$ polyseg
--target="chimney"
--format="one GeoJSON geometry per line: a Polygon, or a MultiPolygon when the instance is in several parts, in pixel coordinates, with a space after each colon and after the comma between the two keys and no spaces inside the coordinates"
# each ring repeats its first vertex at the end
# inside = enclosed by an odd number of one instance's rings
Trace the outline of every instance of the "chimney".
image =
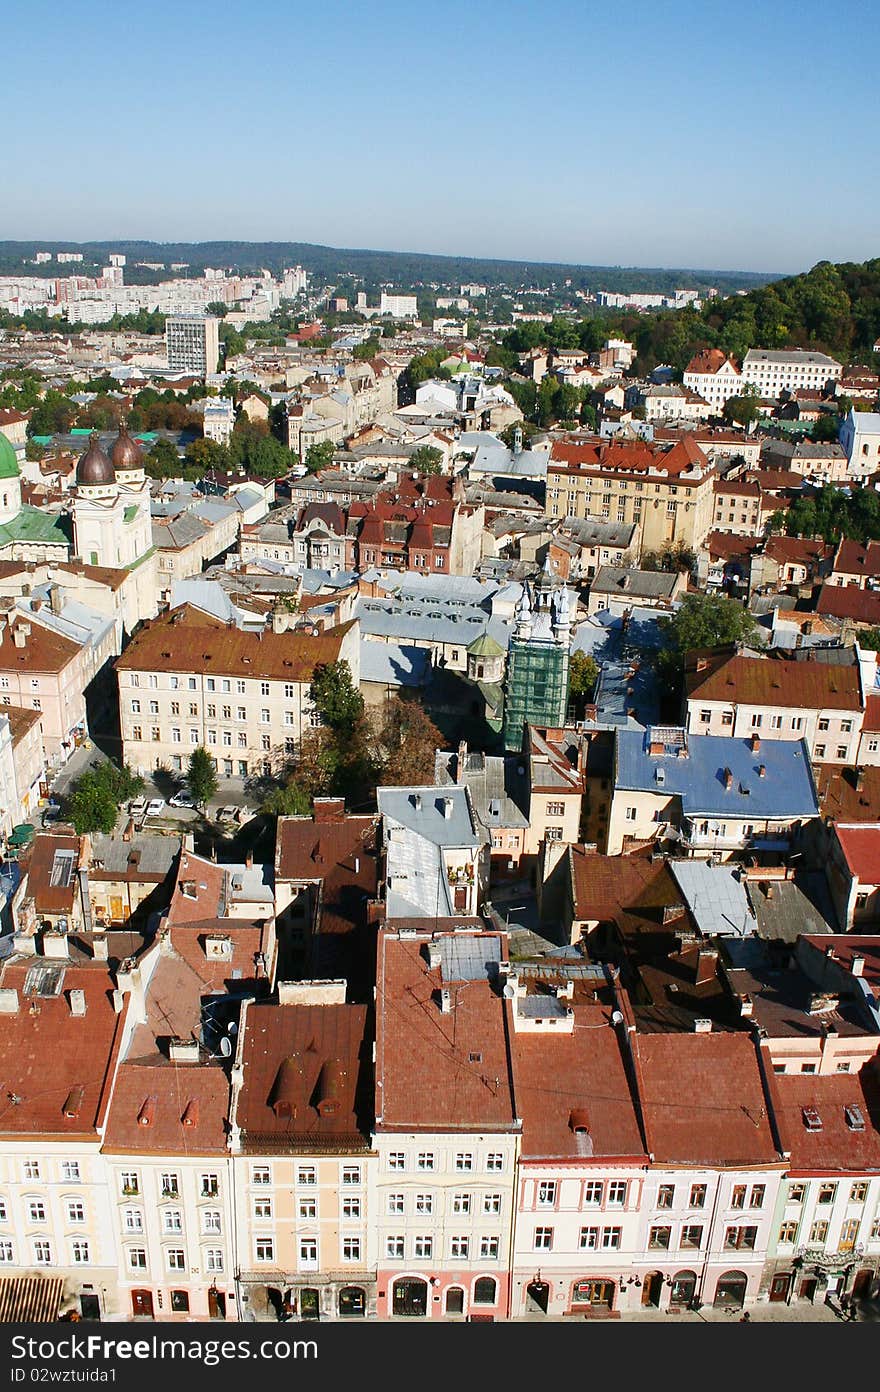
{"type": "Polygon", "coordinates": [[[753,1017],[754,1011],[752,996],[748,994],[744,994],[739,1001],[741,1017],[746,1018],[753,1017]]]}
{"type": "Polygon", "coordinates": [[[449,820],[452,818],[454,804],[452,797],[445,797],[443,800],[443,811],[444,819],[449,820]]]}
{"type": "Polygon", "coordinates": [[[764,886],[764,892],[767,900],[772,900],[774,896],[774,886],[771,882],[767,882],[764,886]]]}
{"type": "Polygon", "coordinates": [[[760,764],[758,769],[758,773],[760,778],[766,778],[766,767],[764,764],[760,764]]]}
{"type": "Polygon", "coordinates": [[[760,737],[756,734],[751,735],[750,747],[752,753],[757,753],[760,749],[760,737]]]}
{"type": "Polygon", "coordinates": [[[862,978],[864,974],[865,958],[863,954],[854,954],[851,961],[851,972],[854,977],[862,978]]]}
{"type": "Polygon", "coordinates": [[[452,993],[449,987],[442,987],[439,993],[440,1005],[441,1013],[446,1014],[451,1012],[452,1008],[452,993]]]}
{"type": "Polygon", "coordinates": [[[701,948],[698,953],[695,975],[695,984],[699,985],[704,984],[715,979],[717,973],[718,951],[706,950],[701,948]]]}
{"type": "Polygon", "coordinates": [[[434,970],[440,967],[441,963],[441,953],[439,943],[433,941],[428,944],[427,953],[429,969],[434,970]]]}
{"type": "Polygon", "coordinates": [[[416,811],[421,811],[422,807],[422,798],[420,793],[413,793],[412,800],[413,806],[416,811]]]}
{"type": "Polygon", "coordinates": [[[726,790],[730,790],[733,785],[733,774],[729,767],[724,768],[724,785],[726,790]]]}
{"type": "Polygon", "coordinates": [[[463,784],[465,780],[464,776],[465,772],[468,749],[467,742],[462,740],[459,745],[458,750],[456,772],[456,780],[458,784],[463,784]]]}
{"type": "Polygon", "coordinates": [[[253,852],[251,848],[246,852],[245,863],[246,868],[251,869],[253,866],[253,852]]]}
{"type": "Polygon", "coordinates": [[[17,988],[0,988],[0,1014],[17,1014],[19,1011],[19,997],[17,988]]]}
{"type": "Polygon", "coordinates": [[[66,933],[50,931],[45,931],[42,936],[42,955],[47,958],[55,960],[69,960],[69,954],[67,937],[66,933]]]}
{"type": "Polygon", "coordinates": [[[56,616],[60,616],[62,611],[63,603],[63,596],[60,586],[56,583],[50,587],[49,594],[51,613],[56,616]]]}
{"type": "Polygon", "coordinates": [[[109,946],[107,938],[103,936],[95,936],[92,941],[92,952],[94,960],[108,961],[108,952],[109,946]]]}
{"type": "Polygon", "coordinates": [[[85,992],[81,989],[71,989],[68,994],[68,999],[71,1015],[75,1017],[84,1017],[87,1011],[85,992]]]}
{"type": "Polygon", "coordinates": [[[694,1019],[694,1031],[698,1033],[707,1033],[712,1032],[712,1023],[711,1019],[698,1017],[694,1019]]]}
{"type": "Polygon", "coordinates": [[[860,793],[864,790],[864,766],[857,766],[856,771],[856,791],[860,793]]]}

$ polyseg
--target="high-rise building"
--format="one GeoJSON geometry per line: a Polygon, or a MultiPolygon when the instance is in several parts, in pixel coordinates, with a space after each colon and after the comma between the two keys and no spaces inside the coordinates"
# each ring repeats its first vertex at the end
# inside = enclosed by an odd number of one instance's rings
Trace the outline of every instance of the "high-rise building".
{"type": "Polygon", "coordinates": [[[546,566],[534,588],[534,604],[526,584],[516,612],[516,625],[509,649],[504,718],[504,745],[507,750],[521,749],[524,725],[528,723],[542,727],[556,727],[564,725],[567,709],[569,660],[570,624],[568,594],[564,588],[554,593],[551,573],[546,566]]]}
{"type": "Polygon", "coordinates": [[[187,372],[203,377],[217,370],[219,358],[219,320],[211,316],[195,314],[181,314],[166,318],[166,351],[169,370],[187,372]]]}

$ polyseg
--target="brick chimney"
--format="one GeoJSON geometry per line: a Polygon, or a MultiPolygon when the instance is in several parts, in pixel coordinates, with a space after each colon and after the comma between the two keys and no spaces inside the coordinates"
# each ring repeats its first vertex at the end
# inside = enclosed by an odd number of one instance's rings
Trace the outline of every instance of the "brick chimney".
{"type": "Polygon", "coordinates": [[[760,749],[760,737],[756,734],[751,735],[750,747],[752,753],[757,753],[760,749]]]}
{"type": "Polygon", "coordinates": [[[726,790],[730,790],[733,785],[733,774],[729,767],[724,769],[724,785],[726,790]]]}

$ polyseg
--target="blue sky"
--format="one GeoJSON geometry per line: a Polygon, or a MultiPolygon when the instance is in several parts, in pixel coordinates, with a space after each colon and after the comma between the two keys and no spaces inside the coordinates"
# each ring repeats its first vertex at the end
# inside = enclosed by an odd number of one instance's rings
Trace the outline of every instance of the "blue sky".
{"type": "Polygon", "coordinates": [[[586,0],[485,0],[482,5],[389,0],[365,2],[157,0],[142,6],[84,0],[77,6],[33,0],[4,10],[4,145],[0,237],[302,240],[334,245],[585,263],[798,271],[820,259],[859,260],[880,254],[876,57],[880,26],[877,0],[852,0],[837,8],[812,0],[671,0],[614,5],[586,0]]]}

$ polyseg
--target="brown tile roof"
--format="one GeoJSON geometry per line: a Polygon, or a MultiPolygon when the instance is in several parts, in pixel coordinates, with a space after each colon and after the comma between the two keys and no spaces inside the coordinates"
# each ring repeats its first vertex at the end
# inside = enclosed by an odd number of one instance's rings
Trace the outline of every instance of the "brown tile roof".
{"type": "Polygon", "coordinates": [[[692,699],[782,707],[806,710],[820,709],[861,710],[862,702],[858,667],[854,664],[847,667],[811,661],[798,661],[782,658],[755,658],[744,656],[725,656],[694,652],[685,659],[685,674],[688,696],[692,699]]]}
{"type": "Polygon", "coordinates": [[[826,543],[808,538],[800,538],[777,535],[769,538],[764,545],[764,555],[781,563],[800,562],[808,566],[812,566],[830,557],[831,549],[826,543]]]}
{"type": "Polygon", "coordinates": [[[105,586],[114,591],[118,590],[124,585],[129,573],[123,569],[89,565],[79,562],[59,562],[53,568],[88,579],[105,586]]]}
{"type": "Polygon", "coordinates": [[[42,958],[12,957],[3,964],[0,986],[19,991],[19,1011],[4,1015],[0,1039],[0,1076],[3,1092],[0,1134],[56,1137],[93,1135],[103,1120],[126,1014],[115,1014],[112,1002],[113,981],[104,962],[83,966],[42,958]],[[53,996],[24,995],[29,971],[42,966],[64,970],[60,994],[53,996]],[[73,1016],[69,1002],[70,990],[82,990],[85,995],[86,1015],[73,1016]]]}
{"type": "Polygon", "coordinates": [[[760,541],[756,538],[752,538],[713,530],[706,538],[704,546],[711,556],[732,558],[738,556],[747,557],[760,548],[760,541]]]}
{"type": "Polygon", "coordinates": [[[821,586],[816,604],[817,613],[842,619],[849,618],[855,622],[871,625],[880,625],[880,593],[868,590],[862,590],[855,586],[842,586],[825,583],[821,586]]]}
{"type": "Polygon", "coordinates": [[[236,1106],[236,1122],[243,1132],[245,1144],[265,1141],[288,1142],[292,1148],[307,1144],[344,1147],[367,1144],[372,1121],[372,1040],[368,1031],[369,1011],[365,1005],[337,1004],[319,1005],[252,1003],[247,1008],[242,1049],[243,1079],[236,1106]]]}
{"type": "Polygon", "coordinates": [[[853,540],[843,539],[840,543],[833,563],[833,572],[860,577],[868,576],[873,577],[880,576],[880,542],[873,541],[863,545],[853,540]]]}
{"type": "Polygon", "coordinates": [[[268,629],[260,634],[241,631],[187,605],[145,624],[116,662],[117,670],[180,672],[200,671],[205,673],[280,679],[300,683],[310,682],[316,666],[338,660],[342,640],[352,627],[353,621],[322,632],[315,636],[298,631],[276,634],[268,629]]]}
{"type": "Polygon", "coordinates": [[[376,1012],[377,1128],[387,1130],[495,1131],[513,1129],[517,1115],[510,1055],[510,1002],[495,992],[487,979],[452,983],[454,1002],[449,1014],[442,1014],[436,998],[441,986],[441,969],[429,969],[425,949],[429,937],[401,938],[387,930],[380,931],[376,1012]]]}
{"type": "MultiPolygon", "coordinates": [[[[283,817],[278,819],[276,853],[276,881],[321,881],[320,916],[317,932],[321,938],[354,936],[359,939],[366,937],[368,903],[377,898],[379,874],[377,829],[379,820],[373,816],[343,816],[330,820],[301,817],[283,817]]],[[[313,946],[326,966],[336,954],[347,952],[342,944],[325,943],[313,946]]],[[[374,954],[371,949],[367,954],[371,988],[373,983],[374,954]]],[[[341,975],[346,973],[322,969],[320,975],[341,975]]],[[[356,942],[351,945],[357,959],[361,956],[356,942]]],[[[358,945],[368,947],[365,940],[358,945]]]]}
{"type": "Polygon", "coordinates": [[[605,921],[613,919],[623,910],[635,907],[654,908],[680,903],[681,895],[671,879],[665,862],[652,862],[648,856],[634,855],[613,857],[589,851],[580,846],[571,846],[570,857],[575,914],[578,919],[605,921]]]}
{"type": "Polygon", "coordinates": [[[791,1154],[790,1169],[792,1176],[822,1174],[862,1174],[880,1171],[880,1085],[875,1064],[863,1066],[858,1074],[802,1075],[788,1073],[771,1075],[769,1082],[782,1144],[791,1154]],[[809,1108],[816,1111],[822,1124],[819,1130],[807,1130],[804,1112],[809,1108]],[[846,1108],[857,1108],[864,1125],[853,1128],[847,1121],[846,1108]]]}
{"type": "Polygon", "coordinates": [[[76,836],[48,833],[38,833],[32,841],[27,862],[28,894],[33,900],[38,914],[69,914],[79,894],[79,881],[76,874],[80,855],[80,838],[76,836]],[[68,883],[56,885],[51,883],[56,851],[73,851],[73,870],[68,883]]]}
{"type": "Polygon", "coordinates": [[[6,624],[0,637],[0,671],[55,674],[64,670],[82,652],[81,645],[36,623],[29,623],[21,617],[16,617],[11,624],[6,624]],[[10,633],[25,630],[25,641],[23,647],[16,646],[10,633]]]}
{"type": "Polygon", "coordinates": [[[181,1063],[163,1059],[125,1062],[119,1068],[109,1113],[103,1149],[110,1153],[154,1154],[163,1156],[225,1155],[229,1101],[229,1081],[222,1067],[209,1062],[181,1063]]]}
{"type": "Polygon", "coordinates": [[[754,1043],[746,1034],[714,1033],[632,1034],[640,1096],[649,1151],[659,1163],[730,1167],[770,1164],[780,1160],[773,1139],[754,1043]]]}
{"type": "Polygon", "coordinates": [[[574,1033],[554,1035],[524,1031],[513,1033],[513,1050],[517,1098],[523,1123],[522,1158],[559,1157],[573,1160],[585,1156],[575,1136],[572,1118],[586,1124],[592,1144],[591,1154],[599,1161],[613,1157],[642,1158],[645,1151],[616,1028],[610,1023],[611,1007],[574,1003],[574,1033]]]}
{"type": "Polygon", "coordinates": [[[10,723],[13,747],[19,744],[33,727],[42,720],[42,712],[15,706],[3,706],[0,713],[6,716],[10,723]]]}
{"type": "Polygon", "coordinates": [[[880,821],[880,767],[866,766],[858,771],[853,768],[830,764],[814,765],[814,776],[822,816],[850,822],[880,821]]]}

